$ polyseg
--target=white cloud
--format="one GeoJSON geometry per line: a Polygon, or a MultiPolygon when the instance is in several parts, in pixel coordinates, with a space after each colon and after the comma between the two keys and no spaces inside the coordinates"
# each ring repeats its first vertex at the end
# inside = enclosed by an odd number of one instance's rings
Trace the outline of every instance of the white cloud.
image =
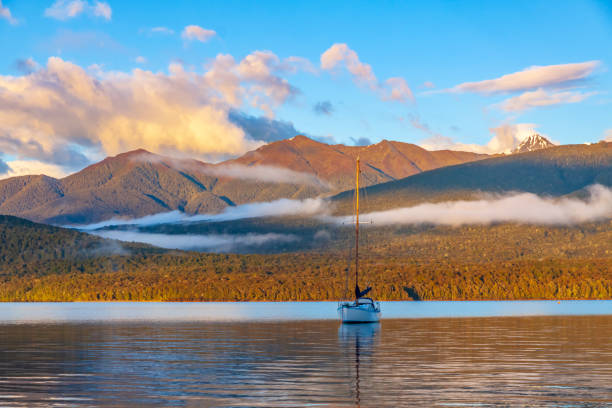
{"type": "Polygon", "coordinates": [[[313,174],[299,172],[280,167],[263,165],[249,166],[233,164],[229,165],[221,165],[204,169],[206,173],[222,177],[226,177],[238,179],[250,179],[264,182],[281,183],[292,183],[307,184],[328,187],[327,183],[319,179],[313,174]]]}
{"type": "Polygon", "coordinates": [[[131,149],[140,148],[158,152],[165,151],[205,158],[211,155],[237,155],[260,146],[262,142],[249,139],[242,129],[228,119],[229,110],[240,108],[247,104],[273,115],[273,110],[298,92],[280,74],[287,71],[288,62],[269,52],[256,51],[237,63],[231,55],[217,55],[205,73],[188,72],[179,64],[171,64],[168,74],[138,69],[128,73],[105,71],[98,66],[87,70],[56,57],[49,58],[46,66],[22,76],[0,76],[0,146],[5,154],[15,155],[21,158],[34,158],[55,163],[65,163],[69,157],[82,162],[84,150],[93,153],[117,154],[131,149]]]}
{"type": "Polygon", "coordinates": [[[395,77],[385,80],[385,90],[382,96],[383,100],[389,100],[401,102],[414,101],[414,97],[411,90],[404,79],[399,77],[395,77]]]}
{"type": "Polygon", "coordinates": [[[0,0],[0,19],[5,19],[11,24],[17,24],[17,20],[13,17],[11,12],[9,8],[5,6],[2,5],[2,1],[0,0]]]}
{"type": "Polygon", "coordinates": [[[202,250],[214,252],[222,252],[239,251],[272,243],[291,243],[299,240],[298,236],[291,234],[280,234],[276,233],[254,234],[256,233],[238,235],[222,234],[198,235],[176,234],[146,233],[135,231],[123,231],[119,230],[105,231],[90,232],[94,235],[109,239],[113,239],[128,242],[135,242],[144,243],[168,249],[191,250],[202,250]]]}
{"type": "Polygon", "coordinates": [[[93,6],[93,12],[94,16],[101,17],[107,20],[110,20],[112,16],[112,10],[109,4],[104,2],[98,1],[97,0],[93,6]]]}
{"type": "Polygon", "coordinates": [[[208,30],[196,25],[187,25],[184,29],[181,35],[183,39],[188,40],[196,40],[202,42],[206,42],[216,35],[216,32],[213,30],[208,30]]]}
{"type": "Polygon", "coordinates": [[[356,83],[360,85],[365,86],[377,93],[382,100],[396,101],[400,102],[413,101],[414,98],[411,90],[404,79],[400,77],[392,77],[380,84],[373,71],[370,65],[360,61],[358,54],[343,43],[335,43],[321,55],[320,60],[322,70],[333,71],[341,67],[345,67],[351,75],[356,83]]]}
{"type": "Polygon", "coordinates": [[[147,226],[183,222],[198,222],[205,221],[214,222],[235,220],[249,218],[295,215],[309,216],[326,214],[328,210],[328,202],[321,199],[308,199],[302,200],[280,199],[274,201],[245,204],[237,206],[228,207],[222,212],[218,214],[205,214],[191,215],[176,211],[155,214],[139,218],[133,219],[114,218],[109,220],[87,225],[75,226],[73,227],[83,230],[94,230],[110,226],[132,225],[137,226],[147,226]]]}
{"type": "Polygon", "coordinates": [[[76,17],[80,14],[85,10],[86,2],[82,0],[56,0],[50,7],[45,10],[45,16],[56,19],[61,20],[65,20],[76,17]]]}
{"type": "Polygon", "coordinates": [[[231,55],[220,54],[208,65],[209,69],[203,77],[217,93],[218,97],[229,102],[230,104],[235,105],[241,100],[246,100],[249,105],[263,110],[269,118],[274,116],[273,108],[281,104],[296,95],[298,91],[284,78],[278,75],[284,73],[294,73],[302,66],[301,62],[290,57],[281,61],[274,53],[268,51],[255,51],[237,63],[231,55]],[[241,85],[246,83],[251,85],[248,89],[241,85]]]}
{"type": "Polygon", "coordinates": [[[144,64],[148,61],[147,60],[145,57],[141,56],[138,56],[135,58],[135,62],[139,63],[140,64],[144,64]]]}
{"type": "Polygon", "coordinates": [[[556,92],[550,92],[540,88],[534,91],[529,91],[515,97],[510,98],[496,105],[501,109],[508,112],[515,112],[522,111],[536,107],[547,106],[561,104],[578,103],[595,94],[595,92],[588,92],[590,93],[568,91],[556,92]]]}
{"type": "Polygon", "coordinates": [[[604,141],[612,142],[612,129],[608,129],[604,134],[604,141]]]}
{"type": "MultiPolygon", "coordinates": [[[[599,185],[594,185],[588,189],[590,196],[586,201],[572,198],[543,198],[530,193],[517,193],[494,197],[486,197],[480,200],[470,201],[457,201],[438,203],[428,203],[415,206],[365,214],[362,218],[371,220],[377,225],[418,224],[431,224],[457,226],[469,224],[487,224],[505,222],[545,225],[565,225],[604,220],[612,218],[612,189],[599,185]]],[[[337,223],[349,220],[343,217],[334,219],[337,223]]]]}
{"type": "Polygon", "coordinates": [[[368,86],[373,89],[377,89],[378,83],[377,79],[374,74],[370,65],[360,61],[356,52],[348,47],[348,45],[343,43],[335,43],[320,56],[321,66],[322,70],[335,70],[339,65],[344,65],[358,83],[366,84],[368,86]]]}
{"type": "Polygon", "coordinates": [[[174,30],[164,26],[158,26],[148,29],[140,29],[139,31],[140,33],[159,34],[166,35],[170,35],[174,34],[174,30]]]}
{"type": "Polygon", "coordinates": [[[56,0],[50,7],[46,9],[44,15],[51,18],[64,21],[78,16],[81,14],[85,13],[95,17],[99,17],[109,21],[112,16],[112,10],[109,4],[105,2],[99,1],[92,2],[83,0],[56,0]]]}
{"type": "Polygon", "coordinates": [[[587,78],[602,64],[598,61],[586,61],[588,62],[542,66],[535,66],[529,67],[524,70],[493,79],[475,82],[468,82],[460,84],[448,90],[452,92],[472,92],[489,94],[494,93],[523,91],[546,87],[552,87],[587,78]]]}
{"type": "Polygon", "coordinates": [[[5,162],[9,167],[9,171],[2,175],[3,178],[13,177],[27,175],[36,175],[43,174],[51,177],[60,178],[67,176],[68,174],[61,166],[47,163],[35,160],[14,160],[5,162]]]}
{"type": "Polygon", "coordinates": [[[223,163],[216,165],[204,164],[190,159],[186,160],[155,155],[147,153],[130,157],[134,161],[149,163],[154,162],[169,165],[178,170],[216,176],[236,179],[251,180],[274,183],[292,183],[306,184],[328,188],[330,187],[326,182],[321,180],[314,174],[295,171],[286,168],[266,165],[247,166],[239,164],[227,164],[223,163]]]}
{"type": "MultiPolygon", "coordinates": [[[[468,144],[457,142],[451,138],[425,130],[424,131],[430,134],[430,137],[421,141],[419,145],[428,150],[447,150],[466,151],[484,154],[488,154],[509,153],[516,148],[527,137],[537,132],[536,131],[537,125],[528,123],[521,123],[517,124],[505,124],[495,128],[490,129],[494,136],[490,140],[486,145],[468,144]]],[[[426,124],[419,124],[425,128],[429,129],[426,124]]],[[[418,126],[413,123],[416,128],[418,126]]]]}

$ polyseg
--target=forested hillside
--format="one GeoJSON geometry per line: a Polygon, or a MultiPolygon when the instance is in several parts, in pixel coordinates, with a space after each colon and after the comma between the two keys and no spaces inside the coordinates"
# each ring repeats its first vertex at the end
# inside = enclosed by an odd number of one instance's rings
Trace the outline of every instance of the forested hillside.
{"type": "MultiPolygon", "coordinates": [[[[10,237],[0,251],[0,301],[148,300],[328,300],[344,298],[347,292],[347,272],[353,267],[348,252],[350,237],[341,231],[336,233],[345,240],[327,241],[317,250],[276,254],[243,255],[166,251],[144,246],[102,240],[75,231],[37,224],[11,217],[2,217],[0,224],[1,237],[10,237]]],[[[373,295],[382,300],[417,299],[547,299],[612,298],[612,224],[608,221],[572,227],[548,227],[507,224],[458,228],[425,226],[417,227],[392,227],[364,230],[363,255],[361,259],[363,281],[374,286],[373,295]]]]}
{"type": "Polygon", "coordinates": [[[53,269],[53,265],[58,265],[62,264],[70,267],[81,261],[94,258],[101,259],[110,255],[128,255],[158,253],[166,251],[146,245],[125,243],[102,239],[92,235],[73,230],[35,223],[18,217],[0,215],[0,275],[6,276],[10,275],[47,274],[61,271],[61,269],[53,269]]]}

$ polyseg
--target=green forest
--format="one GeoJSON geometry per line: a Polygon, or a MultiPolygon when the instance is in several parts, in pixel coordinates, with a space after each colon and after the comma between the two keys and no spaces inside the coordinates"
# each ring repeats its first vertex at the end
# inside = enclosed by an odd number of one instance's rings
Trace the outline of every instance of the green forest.
{"type": "MultiPolygon", "coordinates": [[[[348,297],[354,271],[349,252],[350,235],[338,228],[331,231],[329,240],[304,251],[256,254],[218,254],[165,250],[144,245],[119,243],[72,230],[38,224],[14,217],[0,216],[0,301],[171,301],[336,300],[348,297]]],[[[612,222],[606,221],[573,227],[566,226],[548,227],[510,224],[488,226],[446,227],[425,226],[373,228],[365,232],[360,270],[362,283],[373,285],[373,296],[381,300],[499,300],[532,299],[612,299],[612,222]]]]}

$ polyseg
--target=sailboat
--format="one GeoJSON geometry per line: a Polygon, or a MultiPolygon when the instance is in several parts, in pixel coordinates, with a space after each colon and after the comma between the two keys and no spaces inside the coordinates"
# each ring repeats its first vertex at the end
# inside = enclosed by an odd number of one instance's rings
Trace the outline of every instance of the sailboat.
{"type": "Polygon", "coordinates": [[[355,217],[355,288],[354,292],[355,296],[355,301],[343,301],[339,302],[337,310],[340,318],[343,323],[364,323],[379,322],[381,314],[380,304],[371,298],[365,296],[373,289],[370,287],[360,291],[359,284],[359,198],[359,187],[360,165],[359,157],[358,156],[356,162],[355,217]]]}

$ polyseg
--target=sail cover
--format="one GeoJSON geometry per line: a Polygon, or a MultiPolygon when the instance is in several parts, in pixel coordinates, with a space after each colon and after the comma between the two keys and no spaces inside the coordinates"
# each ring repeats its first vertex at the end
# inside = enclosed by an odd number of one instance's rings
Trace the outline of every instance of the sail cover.
{"type": "Polygon", "coordinates": [[[365,296],[366,294],[370,292],[372,288],[371,287],[367,287],[365,290],[361,291],[358,285],[356,284],[355,288],[355,292],[356,298],[360,298],[365,296]]]}

